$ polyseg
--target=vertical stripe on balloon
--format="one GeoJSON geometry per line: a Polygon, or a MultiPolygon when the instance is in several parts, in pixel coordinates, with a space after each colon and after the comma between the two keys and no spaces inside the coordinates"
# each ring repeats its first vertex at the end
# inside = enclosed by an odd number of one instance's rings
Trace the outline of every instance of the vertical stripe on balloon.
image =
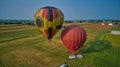
{"type": "Polygon", "coordinates": [[[55,18],[59,17],[59,15],[56,9],[52,9],[53,13],[53,19],[57,19],[55,18]]]}
{"type": "Polygon", "coordinates": [[[52,8],[48,8],[48,19],[49,21],[53,21],[53,15],[52,8]]]}
{"type": "Polygon", "coordinates": [[[49,27],[48,30],[48,39],[51,39],[52,35],[52,27],[49,27]]]}
{"type": "Polygon", "coordinates": [[[54,36],[56,32],[56,30],[52,30],[52,35],[50,36],[54,36]]]}
{"type": "Polygon", "coordinates": [[[43,12],[42,17],[48,19],[48,9],[44,9],[43,12]]]}

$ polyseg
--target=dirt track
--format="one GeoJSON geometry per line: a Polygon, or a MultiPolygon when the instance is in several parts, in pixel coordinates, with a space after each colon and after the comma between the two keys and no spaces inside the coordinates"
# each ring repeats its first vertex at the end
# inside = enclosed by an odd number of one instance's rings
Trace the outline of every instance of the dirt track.
{"type": "Polygon", "coordinates": [[[89,28],[101,30],[105,30],[115,27],[115,26],[102,25],[100,24],[102,23],[82,23],[77,22],[73,23],[68,23],[70,24],[66,23],[62,25],[66,27],[70,25],[78,25],[84,28],[89,28]]]}

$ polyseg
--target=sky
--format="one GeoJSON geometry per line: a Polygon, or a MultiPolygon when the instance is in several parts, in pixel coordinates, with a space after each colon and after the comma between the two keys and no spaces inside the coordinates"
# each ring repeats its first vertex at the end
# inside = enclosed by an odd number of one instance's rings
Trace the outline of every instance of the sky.
{"type": "Polygon", "coordinates": [[[53,6],[59,9],[63,12],[65,19],[66,20],[92,20],[101,19],[105,19],[120,20],[120,0],[0,0],[0,19],[18,20],[32,20],[34,19],[34,15],[37,10],[43,7],[48,6],[53,6]]]}

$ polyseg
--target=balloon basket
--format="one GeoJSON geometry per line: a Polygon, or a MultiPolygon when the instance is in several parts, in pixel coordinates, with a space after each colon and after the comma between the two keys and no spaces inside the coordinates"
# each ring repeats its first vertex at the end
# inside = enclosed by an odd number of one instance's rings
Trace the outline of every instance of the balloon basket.
{"type": "Polygon", "coordinates": [[[76,56],[75,54],[71,54],[70,56],[69,54],[69,59],[73,59],[77,57],[76,56]]]}
{"type": "Polygon", "coordinates": [[[70,56],[69,54],[69,59],[81,58],[82,58],[84,57],[80,54],[71,54],[70,56]]]}
{"type": "Polygon", "coordinates": [[[76,58],[82,58],[84,57],[80,54],[78,54],[77,53],[76,58]]]}

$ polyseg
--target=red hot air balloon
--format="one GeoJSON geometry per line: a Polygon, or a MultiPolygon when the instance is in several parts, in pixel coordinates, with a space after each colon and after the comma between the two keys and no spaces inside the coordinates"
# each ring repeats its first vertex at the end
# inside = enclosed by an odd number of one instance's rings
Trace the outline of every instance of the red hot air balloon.
{"type": "Polygon", "coordinates": [[[87,36],[85,31],[82,27],[74,25],[70,25],[72,26],[69,26],[62,31],[61,36],[62,41],[66,47],[70,50],[70,52],[74,53],[72,54],[76,53],[77,50],[80,49],[86,40],[86,36],[87,36]]]}

